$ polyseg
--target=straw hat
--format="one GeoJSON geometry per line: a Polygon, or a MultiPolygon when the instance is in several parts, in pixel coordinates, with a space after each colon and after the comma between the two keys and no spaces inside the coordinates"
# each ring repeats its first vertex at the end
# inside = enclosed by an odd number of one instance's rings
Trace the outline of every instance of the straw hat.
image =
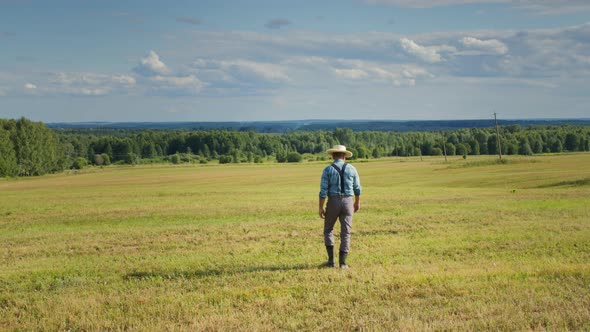
{"type": "Polygon", "coordinates": [[[332,147],[333,148],[327,150],[327,153],[331,155],[334,153],[345,153],[347,158],[348,158],[352,157],[353,153],[347,150],[345,146],[343,145],[336,145],[332,147]]]}

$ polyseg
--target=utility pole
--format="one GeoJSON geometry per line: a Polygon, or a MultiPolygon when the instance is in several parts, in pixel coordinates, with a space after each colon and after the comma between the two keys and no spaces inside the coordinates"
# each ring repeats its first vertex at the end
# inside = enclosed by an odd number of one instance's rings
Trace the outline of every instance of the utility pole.
{"type": "Polygon", "coordinates": [[[501,142],[500,136],[498,123],[497,120],[496,114],[494,111],[495,127],[496,125],[497,141],[498,151],[500,162],[502,159],[501,142]]]}

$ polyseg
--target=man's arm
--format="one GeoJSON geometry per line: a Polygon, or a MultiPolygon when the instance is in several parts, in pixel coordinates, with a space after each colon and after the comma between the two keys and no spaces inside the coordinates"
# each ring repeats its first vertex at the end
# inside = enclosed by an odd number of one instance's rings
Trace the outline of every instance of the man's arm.
{"type": "Polygon", "coordinates": [[[327,168],[323,171],[320,183],[319,204],[319,214],[320,218],[325,219],[325,211],[324,206],[325,202],[328,192],[328,181],[327,168]]]}
{"type": "Polygon", "coordinates": [[[320,218],[325,219],[325,210],[324,208],[325,198],[319,198],[319,214],[320,218]]]}
{"type": "Polygon", "coordinates": [[[354,208],[354,212],[357,212],[360,208],[360,197],[362,189],[360,181],[360,178],[355,168],[355,175],[353,181],[353,189],[355,197],[354,208]]]}

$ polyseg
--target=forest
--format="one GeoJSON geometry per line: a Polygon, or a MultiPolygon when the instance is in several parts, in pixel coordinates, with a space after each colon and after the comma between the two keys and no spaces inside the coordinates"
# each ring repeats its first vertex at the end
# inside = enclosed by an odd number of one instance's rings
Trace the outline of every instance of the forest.
{"type": "MultiPolygon", "coordinates": [[[[18,119],[0,119],[0,176],[5,177],[42,175],[72,168],[78,169],[91,165],[163,163],[206,163],[213,161],[228,163],[295,162],[327,159],[326,150],[336,144],[346,145],[354,154],[353,159],[378,158],[392,156],[403,157],[412,156],[461,155],[466,158],[470,155],[493,155],[498,153],[498,138],[495,127],[429,131],[402,132],[354,131],[349,128],[337,128],[333,130],[300,130],[279,134],[260,133],[255,131],[207,130],[157,130],[76,128],[72,129],[51,129],[42,123],[22,118],[18,119]]],[[[551,126],[521,126],[517,124],[500,127],[501,152],[505,155],[523,155],[583,151],[590,151],[590,127],[569,125],[551,126]]]]}

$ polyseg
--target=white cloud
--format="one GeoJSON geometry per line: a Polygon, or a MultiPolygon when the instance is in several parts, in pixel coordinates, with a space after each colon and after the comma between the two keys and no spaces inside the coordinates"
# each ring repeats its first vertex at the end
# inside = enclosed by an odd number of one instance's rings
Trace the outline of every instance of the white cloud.
{"type": "Polygon", "coordinates": [[[115,76],[111,76],[111,80],[120,84],[129,86],[133,86],[137,83],[136,82],[135,78],[132,77],[127,75],[113,75],[115,76]]]}
{"type": "Polygon", "coordinates": [[[47,88],[42,91],[46,94],[66,94],[74,96],[103,96],[112,93],[125,93],[131,90],[136,84],[136,80],[132,76],[121,74],[113,75],[109,75],[86,72],[57,72],[48,74],[49,78],[47,88]]]}
{"type": "Polygon", "coordinates": [[[431,47],[427,47],[419,45],[411,39],[405,38],[401,38],[400,41],[401,47],[409,54],[413,55],[426,62],[431,63],[436,63],[442,61],[441,57],[435,48],[431,47]]]}
{"type": "Polygon", "coordinates": [[[106,88],[72,88],[64,90],[69,94],[71,95],[82,96],[103,96],[109,93],[110,90],[106,88]]]}
{"type": "Polygon", "coordinates": [[[110,86],[114,85],[130,87],[134,86],[136,84],[136,80],[132,76],[126,75],[109,75],[86,72],[56,72],[50,74],[51,77],[50,82],[57,85],[70,86],[77,86],[86,85],[90,86],[105,85],[110,86]]]}
{"type": "Polygon", "coordinates": [[[238,59],[240,60],[223,61],[219,62],[221,67],[229,70],[235,70],[243,72],[250,73],[270,81],[288,81],[289,77],[285,74],[284,70],[281,66],[269,63],[256,62],[252,61],[244,60],[238,59]]]}
{"type": "Polygon", "coordinates": [[[209,88],[216,89],[220,92],[227,89],[235,91],[238,89],[243,93],[251,93],[257,90],[268,89],[276,89],[291,81],[285,66],[278,64],[240,59],[223,60],[207,59],[200,58],[196,60],[191,64],[189,72],[197,76],[210,84],[209,88]]]}
{"type": "Polygon", "coordinates": [[[37,88],[38,87],[34,84],[30,83],[25,83],[27,84],[24,84],[23,88],[26,90],[36,90],[37,88]]]}
{"type": "Polygon", "coordinates": [[[507,53],[508,49],[506,45],[500,41],[495,39],[483,40],[478,39],[473,37],[465,37],[459,41],[466,49],[475,51],[480,54],[495,54],[502,55],[507,53]]]}
{"type": "Polygon", "coordinates": [[[187,46],[185,62],[170,67],[153,51],[139,61],[139,66],[130,69],[130,73],[103,74],[90,72],[18,73],[0,73],[0,86],[7,87],[2,94],[54,95],[99,96],[113,94],[156,94],[168,96],[201,95],[219,95],[238,96],[260,94],[274,94],[280,90],[327,86],[331,83],[343,83],[347,85],[422,86],[441,77],[472,78],[486,80],[505,78],[531,86],[551,87],[571,78],[587,79],[590,75],[590,23],[579,26],[541,30],[499,31],[492,30],[431,33],[401,37],[394,33],[358,33],[344,34],[296,32],[287,32],[283,34],[244,32],[215,33],[205,32],[187,46]],[[36,88],[25,88],[25,84],[33,84],[36,88]]]}
{"type": "Polygon", "coordinates": [[[161,61],[159,55],[155,51],[151,50],[146,57],[140,59],[139,65],[134,68],[134,71],[141,75],[146,76],[163,75],[167,75],[171,73],[170,69],[169,69],[165,63],[161,61]]]}
{"type": "Polygon", "coordinates": [[[178,96],[195,95],[199,93],[207,84],[203,82],[196,77],[191,75],[192,76],[156,76],[150,77],[146,83],[151,92],[155,94],[160,94],[170,96],[178,96]]]}
{"type": "Polygon", "coordinates": [[[369,75],[368,73],[362,70],[354,68],[350,69],[334,69],[334,73],[338,76],[345,78],[352,79],[354,80],[367,78],[369,75]]]}
{"type": "Polygon", "coordinates": [[[198,89],[202,88],[205,85],[200,80],[193,76],[179,77],[173,77],[155,76],[150,78],[151,81],[159,83],[163,83],[167,85],[174,86],[183,87],[188,86],[192,86],[198,89]]]}
{"type": "Polygon", "coordinates": [[[302,57],[292,57],[285,62],[295,67],[293,70],[301,71],[304,69],[311,74],[316,76],[315,80],[320,81],[324,79],[326,75],[331,75],[340,80],[349,81],[398,86],[412,86],[416,84],[416,79],[433,77],[434,76],[425,69],[417,65],[399,64],[360,60],[325,58],[313,57],[314,58],[302,57]]]}

